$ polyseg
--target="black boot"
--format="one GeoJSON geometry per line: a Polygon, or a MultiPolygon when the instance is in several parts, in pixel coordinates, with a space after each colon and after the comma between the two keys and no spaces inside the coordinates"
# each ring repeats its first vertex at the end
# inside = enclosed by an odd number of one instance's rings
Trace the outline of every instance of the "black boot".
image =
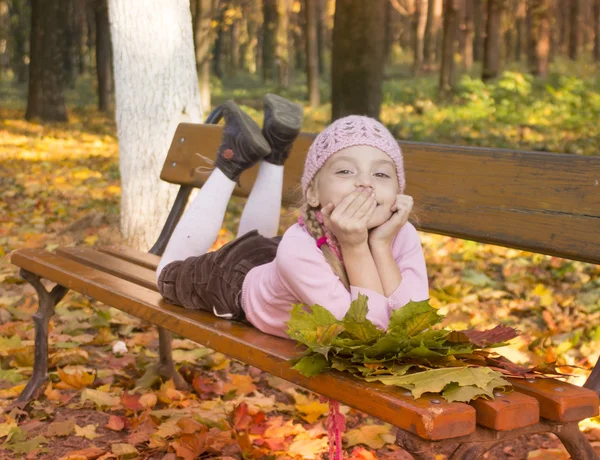
{"type": "Polygon", "coordinates": [[[283,165],[289,154],[292,145],[299,133],[302,125],[303,111],[301,106],[275,94],[267,94],[264,98],[264,119],[262,132],[264,137],[270,145],[272,150],[270,154],[263,160],[276,165],[283,165]]]}
{"type": "Polygon", "coordinates": [[[262,135],[260,127],[230,99],[222,105],[223,114],[225,121],[222,137],[222,142],[218,150],[215,164],[228,178],[239,183],[239,178],[243,171],[251,167],[263,159],[271,152],[271,148],[262,135]]]}

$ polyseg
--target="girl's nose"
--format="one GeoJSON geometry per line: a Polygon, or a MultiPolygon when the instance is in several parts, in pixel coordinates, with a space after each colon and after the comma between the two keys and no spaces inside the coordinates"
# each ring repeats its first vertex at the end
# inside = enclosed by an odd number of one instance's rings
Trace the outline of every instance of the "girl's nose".
{"type": "Polygon", "coordinates": [[[366,180],[360,180],[362,181],[358,181],[355,186],[358,188],[359,187],[369,188],[373,189],[373,187],[370,181],[366,180]]]}

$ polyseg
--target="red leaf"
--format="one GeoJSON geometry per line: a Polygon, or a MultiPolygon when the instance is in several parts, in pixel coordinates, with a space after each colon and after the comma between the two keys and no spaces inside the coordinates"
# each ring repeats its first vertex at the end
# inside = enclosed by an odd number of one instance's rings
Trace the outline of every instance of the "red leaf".
{"type": "Polygon", "coordinates": [[[481,331],[474,330],[472,329],[460,331],[452,331],[447,337],[448,342],[461,343],[469,342],[481,347],[484,347],[498,343],[505,342],[514,338],[518,335],[517,331],[513,328],[505,326],[499,325],[492,329],[481,331]]]}
{"type": "Polygon", "coordinates": [[[116,431],[120,431],[124,429],[127,420],[125,417],[114,415],[110,415],[108,423],[104,426],[107,428],[116,431]]]}
{"type": "Polygon", "coordinates": [[[142,395],[136,394],[131,394],[124,392],[121,397],[121,402],[123,406],[127,409],[134,411],[140,411],[144,409],[144,406],[140,402],[140,396],[142,395]]]}

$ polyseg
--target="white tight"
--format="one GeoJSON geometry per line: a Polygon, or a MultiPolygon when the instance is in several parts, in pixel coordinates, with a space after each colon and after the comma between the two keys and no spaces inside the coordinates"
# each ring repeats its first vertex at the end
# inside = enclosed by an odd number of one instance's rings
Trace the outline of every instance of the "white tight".
{"type": "MultiPolygon", "coordinates": [[[[236,184],[223,174],[219,169],[215,169],[189,205],[175,229],[161,259],[156,272],[157,279],[163,268],[171,262],[205,254],[214,243],[222,226],[227,206],[236,184]]],[[[262,162],[259,168],[258,175],[242,214],[237,237],[255,229],[262,235],[266,237],[276,237],[279,224],[283,179],[283,166],[262,162]]]]}

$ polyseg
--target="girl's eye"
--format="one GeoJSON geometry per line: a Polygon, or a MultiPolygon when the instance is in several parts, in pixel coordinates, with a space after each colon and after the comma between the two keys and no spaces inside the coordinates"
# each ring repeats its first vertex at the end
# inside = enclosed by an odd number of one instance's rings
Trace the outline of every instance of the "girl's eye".
{"type": "Polygon", "coordinates": [[[388,174],[384,173],[376,173],[375,176],[379,178],[390,178],[390,176],[388,174]]]}
{"type": "Polygon", "coordinates": [[[340,170],[339,172],[338,170],[336,174],[349,174],[352,172],[348,170],[340,170]]]}

